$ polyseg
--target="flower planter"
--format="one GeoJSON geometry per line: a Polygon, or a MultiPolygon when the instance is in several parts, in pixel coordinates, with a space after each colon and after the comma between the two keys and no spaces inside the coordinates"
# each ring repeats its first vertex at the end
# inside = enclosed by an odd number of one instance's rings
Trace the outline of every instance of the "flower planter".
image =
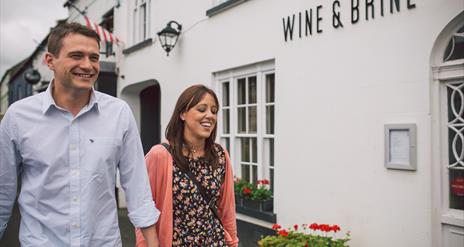
{"type": "Polygon", "coordinates": [[[239,196],[241,195],[235,194],[235,202],[236,206],[242,206],[243,204],[243,198],[241,197],[239,196]]]}
{"type": "Polygon", "coordinates": [[[268,212],[272,212],[273,210],[273,199],[261,200],[257,200],[245,199],[245,197],[242,201],[243,208],[244,207],[250,209],[256,210],[257,211],[268,212]]]}

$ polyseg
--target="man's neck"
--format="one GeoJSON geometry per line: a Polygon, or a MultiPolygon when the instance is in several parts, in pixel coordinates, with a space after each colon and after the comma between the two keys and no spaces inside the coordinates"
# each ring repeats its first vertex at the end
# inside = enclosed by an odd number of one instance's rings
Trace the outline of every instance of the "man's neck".
{"type": "Polygon", "coordinates": [[[56,104],[60,107],[67,110],[75,117],[85,105],[87,105],[90,99],[90,90],[78,90],[64,87],[60,84],[55,81],[52,89],[52,95],[54,99],[56,104]]]}

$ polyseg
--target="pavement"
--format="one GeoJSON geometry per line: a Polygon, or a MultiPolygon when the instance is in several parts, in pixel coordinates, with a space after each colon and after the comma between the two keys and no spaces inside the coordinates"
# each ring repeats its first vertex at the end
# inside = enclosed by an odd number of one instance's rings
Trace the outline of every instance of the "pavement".
{"type": "MultiPolygon", "coordinates": [[[[18,236],[19,229],[20,215],[17,205],[16,204],[13,210],[13,213],[8,224],[6,231],[3,236],[3,237],[0,241],[0,247],[20,247],[18,236]]],[[[131,247],[135,246],[135,236],[134,229],[127,216],[127,209],[118,209],[119,223],[121,235],[122,243],[122,247],[131,247]]]]}

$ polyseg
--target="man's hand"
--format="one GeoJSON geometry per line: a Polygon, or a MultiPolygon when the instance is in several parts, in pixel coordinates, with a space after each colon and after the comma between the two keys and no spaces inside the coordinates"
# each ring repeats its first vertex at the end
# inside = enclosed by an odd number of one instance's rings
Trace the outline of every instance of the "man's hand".
{"type": "Polygon", "coordinates": [[[147,246],[148,247],[159,247],[159,241],[156,230],[155,225],[150,226],[145,228],[140,228],[141,231],[145,239],[147,246]]]}

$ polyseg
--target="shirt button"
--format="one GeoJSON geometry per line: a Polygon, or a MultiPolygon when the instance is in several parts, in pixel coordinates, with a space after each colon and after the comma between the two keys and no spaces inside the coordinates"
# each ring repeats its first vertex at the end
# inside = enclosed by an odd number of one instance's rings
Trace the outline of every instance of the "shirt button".
{"type": "Polygon", "coordinates": [[[69,147],[71,151],[75,151],[77,148],[75,144],[70,144],[69,147]]]}
{"type": "Polygon", "coordinates": [[[79,226],[79,224],[75,223],[73,223],[72,226],[74,228],[78,228],[79,226]]]}
{"type": "Polygon", "coordinates": [[[77,196],[73,196],[73,200],[72,198],[73,202],[77,203],[78,201],[79,203],[79,198],[77,196]]]}
{"type": "Polygon", "coordinates": [[[71,172],[71,174],[73,177],[77,177],[79,174],[79,170],[75,169],[74,168],[71,172]]]}

